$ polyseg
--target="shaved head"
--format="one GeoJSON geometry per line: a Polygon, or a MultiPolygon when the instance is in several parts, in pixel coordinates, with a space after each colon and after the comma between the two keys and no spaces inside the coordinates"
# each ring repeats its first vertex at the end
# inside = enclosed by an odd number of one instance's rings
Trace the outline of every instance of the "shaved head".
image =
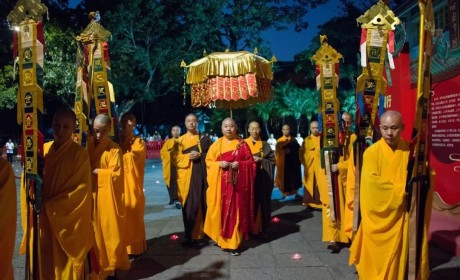
{"type": "Polygon", "coordinates": [[[95,117],[94,122],[98,122],[105,125],[109,125],[110,127],[111,123],[111,119],[108,115],[104,114],[100,114],[95,117]]]}

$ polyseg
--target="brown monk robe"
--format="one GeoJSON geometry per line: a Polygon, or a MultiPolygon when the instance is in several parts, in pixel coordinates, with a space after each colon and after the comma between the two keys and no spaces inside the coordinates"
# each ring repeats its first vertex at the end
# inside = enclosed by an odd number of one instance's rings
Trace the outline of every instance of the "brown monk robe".
{"type": "Polygon", "coordinates": [[[277,171],[276,172],[275,185],[279,188],[283,195],[283,199],[293,194],[297,194],[298,189],[302,186],[301,173],[301,165],[299,157],[299,151],[300,147],[297,141],[290,134],[290,127],[286,123],[282,128],[283,136],[277,140],[275,155],[277,171]]]}
{"type": "Polygon", "coordinates": [[[205,162],[206,154],[212,142],[210,138],[206,136],[200,136],[197,130],[198,121],[194,114],[188,114],[185,119],[185,125],[188,131],[176,140],[176,149],[173,153],[173,164],[175,165],[177,174],[178,196],[180,202],[183,206],[182,209],[185,241],[181,244],[184,246],[191,246],[198,240],[204,237],[203,229],[206,210],[206,200],[205,196],[207,187],[206,176],[206,166],[205,162]]]}
{"type": "Polygon", "coordinates": [[[274,177],[275,157],[274,152],[268,143],[260,139],[260,126],[258,122],[253,121],[249,123],[248,130],[250,136],[245,141],[251,149],[251,152],[257,165],[256,174],[254,184],[254,217],[255,219],[252,234],[258,236],[265,236],[267,227],[269,226],[271,219],[271,196],[274,185],[274,177]]]}

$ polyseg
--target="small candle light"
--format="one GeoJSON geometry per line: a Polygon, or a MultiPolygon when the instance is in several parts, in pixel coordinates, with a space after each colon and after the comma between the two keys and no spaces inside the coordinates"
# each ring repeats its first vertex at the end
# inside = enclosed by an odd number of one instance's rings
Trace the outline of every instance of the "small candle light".
{"type": "Polygon", "coordinates": [[[152,165],[152,168],[155,168],[155,165],[152,165]]]}
{"type": "Polygon", "coordinates": [[[174,234],[173,234],[169,237],[171,238],[169,239],[174,241],[179,239],[178,235],[174,234]]]}
{"type": "Polygon", "coordinates": [[[277,223],[281,220],[279,218],[275,216],[275,217],[272,218],[272,222],[277,223]]]}
{"type": "Polygon", "coordinates": [[[291,258],[295,260],[299,260],[303,258],[302,257],[300,254],[296,253],[294,254],[293,254],[291,258]]]}
{"type": "Polygon", "coordinates": [[[157,179],[156,183],[159,184],[160,183],[157,179]]]}

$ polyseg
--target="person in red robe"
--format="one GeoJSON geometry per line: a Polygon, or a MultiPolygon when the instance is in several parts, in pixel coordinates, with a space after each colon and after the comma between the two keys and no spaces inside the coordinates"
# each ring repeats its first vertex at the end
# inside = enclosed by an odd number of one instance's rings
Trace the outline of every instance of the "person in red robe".
{"type": "Polygon", "coordinates": [[[227,117],[222,123],[222,132],[224,136],[211,145],[206,156],[206,163],[208,172],[207,176],[208,188],[206,193],[207,209],[204,227],[204,231],[219,247],[235,256],[241,255],[238,250],[243,238],[249,238],[249,234],[252,230],[254,221],[254,182],[256,171],[256,164],[250,149],[246,142],[242,139],[238,138],[236,122],[232,119],[227,117]]]}

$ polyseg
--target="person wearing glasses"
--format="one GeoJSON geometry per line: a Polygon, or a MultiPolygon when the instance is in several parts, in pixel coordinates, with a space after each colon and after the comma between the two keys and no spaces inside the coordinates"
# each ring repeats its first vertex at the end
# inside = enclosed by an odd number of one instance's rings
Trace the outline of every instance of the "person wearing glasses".
{"type": "MultiPolygon", "coordinates": [[[[408,165],[410,158],[410,144],[401,138],[401,134],[404,128],[401,113],[390,110],[381,115],[380,122],[380,130],[382,138],[364,151],[361,175],[360,202],[362,220],[350,249],[350,265],[355,263],[360,279],[404,279],[407,273],[408,240],[416,237],[408,237],[409,224],[408,219],[406,186],[408,165]]],[[[427,221],[424,225],[424,237],[420,245],[422,249],[417,266],[419,279],[428,279],[429,273],[428,262],[428,247],[426,235],[427,221]]]]}

